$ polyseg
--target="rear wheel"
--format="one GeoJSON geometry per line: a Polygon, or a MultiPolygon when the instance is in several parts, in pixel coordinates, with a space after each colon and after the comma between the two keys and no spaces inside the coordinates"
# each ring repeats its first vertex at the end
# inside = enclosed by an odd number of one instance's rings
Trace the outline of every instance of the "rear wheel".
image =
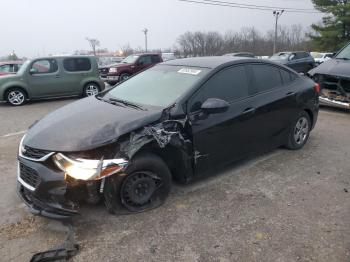
{"type": "Polygon", "coordinates": [[[100,86],[95,83],[89,83],[85,85],[84,90],[84,94],[82,94],[86,97],[96,95],[100,92],[100,86]]]}
{"type": "Polygon", "coordinates": [[[293,150],[301,149],[305,144],[308,140],[311,128],[311,123],[309,115],[304,111],[302,111],[299,115],[297,119],[293,124],[290,129],[288,140],[286,147],[293,150]]]}
{"type": "Polygon", "coordinates": [[[171,175],[169,169],[162,159],[155,155],[147,153],[135,157],[125,171],[126,175],[125,177],[115,176],[109,177],[106,182],[105,191],[105,203],[109,212],[114,214],[121,213],[123,208],[131,212],[142,212],[160,206],[165,200],[169,194],[171,187],[171,175]]]}
{"type": "Polygon", "coordinates": [[[26,100],[27,100],[27,96],[25,92],[22,89],[18,88],[11,88],[6,94],[6,98],[7,102],[14,106],[19,106],[25,104],[26,100]]]}

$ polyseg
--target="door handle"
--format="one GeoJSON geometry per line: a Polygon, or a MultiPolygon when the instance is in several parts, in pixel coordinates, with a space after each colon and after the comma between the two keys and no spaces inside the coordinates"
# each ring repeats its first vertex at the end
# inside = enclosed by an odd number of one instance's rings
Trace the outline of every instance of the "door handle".
{"type": "Polygon", "coordinates": [[[257,109],[250,107],[252,108],[246,108],[243,112],[244,115],[248,114],[252,114],[256,112],[254,111],[257,109]]]}
{"type": "Polygon", "coordinates": [[[286,96],[291,96],[295,94],[295,92],[290,92],[286,93],[286,96]]]}

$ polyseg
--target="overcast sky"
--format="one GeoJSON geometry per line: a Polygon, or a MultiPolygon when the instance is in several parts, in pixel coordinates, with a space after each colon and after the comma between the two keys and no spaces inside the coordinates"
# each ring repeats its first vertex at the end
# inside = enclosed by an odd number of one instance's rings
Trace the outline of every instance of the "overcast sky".
{"type": "MultiPolygon", "coordinates": [[[[32,56],[63,53],[71,53],[75,50],[90,49],[85,37],[99,38],[102,47],[115,50],[128,43],[133,47],[144,47],[144,37],[141,31],[146,26],[149,30],[149,49],[172,47],[178,36],[188,30],[192,31],[196,30],[205,31],[216,30],[223,33],[228,30],[238,30],[245,26],[253,26],[262,32],[272,29],[274,25],[274,18],[271,11],[263,11],[194,4],[172,0],[29,0],[12,0],[8,1],[1,1],[1,18],[3,22],[0,32],[0,56],[8,55],[13,49],[20,56],[32,56]]],[[[313,8],[311,0],[229,0],[233,2],[250,4],[299,8],[313,8]]],[[[319,14],[291,13],[285,12],[279,20],[282,25],[301,24],[306,28],[323,17],[319,14]]]]}

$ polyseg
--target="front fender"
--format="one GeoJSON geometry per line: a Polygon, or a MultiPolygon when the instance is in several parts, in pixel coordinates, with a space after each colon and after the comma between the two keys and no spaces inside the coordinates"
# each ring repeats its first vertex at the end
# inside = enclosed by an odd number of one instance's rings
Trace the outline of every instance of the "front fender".
{"type": "Polygon", "coordinates": [[[24,89],[28,95],[28,98],[31,98],[31,94],[30,90],[27,85],[27,84],[21,81],[17,80],[13,81],[10,81],[5,83],[0,86],[0,101],[4,101],[6,100],[5,95],[7,91],[11,88],[17,87],[20,88],[24,89]]]}

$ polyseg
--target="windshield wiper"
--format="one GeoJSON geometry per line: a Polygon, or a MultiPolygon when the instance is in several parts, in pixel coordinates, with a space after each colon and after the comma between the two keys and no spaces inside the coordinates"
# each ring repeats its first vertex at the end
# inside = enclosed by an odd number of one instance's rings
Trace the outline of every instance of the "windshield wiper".
{"type": "Polygon", "coordinates": [[[146,110],[146,109],[136,104],[125,100],[114,98],[109,98],[109,101],[120,103],[126,106],[135,108],[141,110],[146,110]]]}

